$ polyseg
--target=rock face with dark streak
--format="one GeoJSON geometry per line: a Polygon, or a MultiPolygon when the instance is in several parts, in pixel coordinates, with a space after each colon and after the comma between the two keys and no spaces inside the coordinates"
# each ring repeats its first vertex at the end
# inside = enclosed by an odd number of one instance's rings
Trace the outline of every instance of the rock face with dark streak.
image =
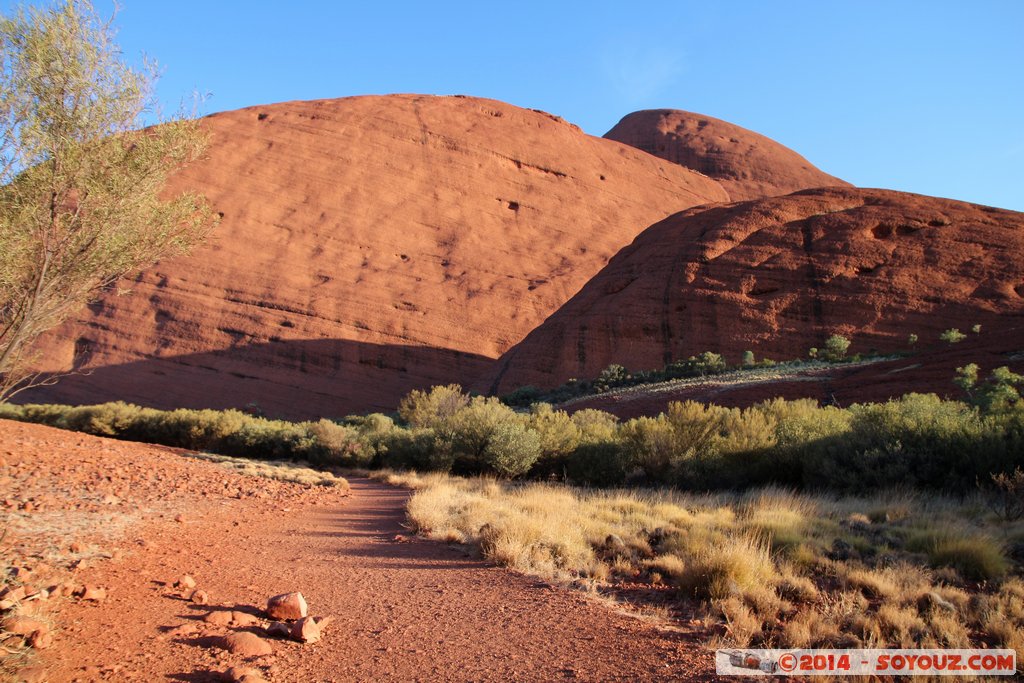
{"type": "Polygon", "coordinates": [[[554,315],[502,358],[488,384],[501,393],[526,385],[551,387],[569,378],[591,378],[613,362],[634,370],[655,368],[706,350],[724,353],[729,362],[737,363],[745,349],[778,360],[802,357],[834,332],[852,338],[850,353],[907,349],[909,334],[917,334],[921,346],[934,345],[943,331],[955,327],[969,334],[972,325],[982,324],[982,333],[1003,341],[1006,351],[1024,351],[1024,214],[954,201],[884,190],[830,188],[718,207],[686,210],[651,226],[554,315]]]}
{"type": "Polygon", "coordinates": [[[202,122],[212,141],[205,158],[174,177],[169,190],[195,189],[205,194],[223,219],[210,241],[189,257],[158,263],[130,283],[130,296],[108,296],[46,339],[45,370],[66,369],[84,355],[89,374],[65,378],[58,385],[21,394],[20,400],[80,403],[121,400],[159,407],[241,407],[254,402],[269,414],[295,418],[392,408],[410,389],[475,377],[559,307],[648,225],[684,208],[729,199],[718,182],[613,141],[592,137],[552,115],[476,98],[396,95],[267,105],[213,115],[202,122]]]}
{"type": "Polygon", "coordinates": [[[626,116],[606,134],[606,138],[622,142],[669,161],[698,171],[719,181],[728,192],[732,202],[785,194],[804,189],[831,186],[849,186],[846,182],[824,173],[794,151],[765,136],[721,120],[680,110],[663,109],[638,111],[626,116]]]}

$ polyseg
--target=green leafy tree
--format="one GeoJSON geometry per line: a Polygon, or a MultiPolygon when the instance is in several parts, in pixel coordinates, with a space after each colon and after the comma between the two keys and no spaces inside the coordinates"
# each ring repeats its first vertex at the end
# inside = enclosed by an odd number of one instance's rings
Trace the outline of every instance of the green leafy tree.
{"type": "Polygon", "coordinates": [[[138,71],[122,61],[110,24],[99,19],[88,0],[65,0],[49,8],[20,8],[0,18],[0,307],[0,402],[32,384],[54,381],[31,371],[38,360],[34,347],[38,338],[114,286],[119,279],[153,263],[157,258],[184,253],[206,235],[215,222],[202,197],[192,193],[162,198],[168,174],[200,156],[207,142],[195,119],[187,116],[140,131],[144,115],[155,115],[155,69],[149,65],[138,71]]]}

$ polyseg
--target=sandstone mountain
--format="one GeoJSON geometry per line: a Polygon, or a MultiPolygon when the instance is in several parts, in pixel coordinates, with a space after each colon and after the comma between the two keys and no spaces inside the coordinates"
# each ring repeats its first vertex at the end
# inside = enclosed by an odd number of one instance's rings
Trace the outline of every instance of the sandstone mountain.
{"type": "Polygon", "coordinates": [[[804,189],[831,186],[849,186],[846,182],[822,172],[794,151],[765,136],[721,120],[680,110],[663,109],[638,111],[626,116],[606,134],[606,138],[625,143],[672,162],[698,171],[719,181],[727,191],[733,202],[785,194],[804,189]]]}
{"type": "MultiPolygon", "coordinates": [[[[760,200],[683,211],[650,227],[552,317],[504,356],[491,377],[491,389],[504,392],[526,384],[550,388],[569,378],[591,378],[613,362],[635,370],[652,368],[708,350],[722,353],[734,364],[747,349],[777,359],[800,358],[835,332],[854,340],[850,352],[907,350],[909,334],[917,334],[920,347],[933,346],[944,329],[982,325],[982,334],[1002,345],[1001,351],[1024,351],[1024,214],[954,201],[885,190],[825,188],[760,200]]],[[[950,386],[951,373],[943,379],[943,388],[950,386]]],[[[922,389],[906,383],[902,391],[922,389]]]]}
{"type": "Polygon", "coordinates": [[[563,304],[644,228],[686,207],[729,200],[719,182],[614,141],[591,137],[555,116],[480,98],[393,95],[268,105],[214,115],[202,122],[212,140],[206,158],[179,173],[168,190],[198,189],[223,218],[211,240],[189,257],[162,262],[139,275],[128,296],[109,295],[46,339],[45,370],[78,367],[89,372],[23,395],[22,400],[85,403],[119,399],[159,407],[240,407],[254,402],[270,414],[299,418],[394,407],[407,390],[444,382],[471,380],[563,304]]]}

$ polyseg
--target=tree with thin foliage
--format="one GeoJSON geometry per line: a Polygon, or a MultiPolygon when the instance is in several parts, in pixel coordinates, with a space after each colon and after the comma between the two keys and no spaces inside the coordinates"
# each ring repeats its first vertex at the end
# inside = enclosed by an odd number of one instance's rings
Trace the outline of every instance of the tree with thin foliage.
{"type": "Polygon", "coordinates": [[[156,69],[150,63],[137,70],[122,60],[111,23],[100,18],[88,0],[65,0],[46,8],[19,8],[0,18],[0,310],[0,403],[29,386],[55,381],[32,371],[39,359],[34,346],[40,335],[63,322],[125,277],[166,256],[182,254],[208,234],[216,222],[203,197],[193,193],[162,197],[168,175],[200,156],[207,142],[194,116],[181,116],[142,130],[143,118],[158,119],[153,91],[156,69]]]}

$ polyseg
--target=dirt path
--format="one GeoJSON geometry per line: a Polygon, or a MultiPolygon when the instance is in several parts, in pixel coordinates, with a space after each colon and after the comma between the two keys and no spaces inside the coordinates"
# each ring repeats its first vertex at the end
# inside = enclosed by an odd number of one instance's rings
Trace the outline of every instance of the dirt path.
{"type": "MultiPolygon", "coordinates": [[[[43,653],[51,681],[214,681],[230,665],[244,664],[262,669],[269,681],[414,681],[692,680],[712,678],[712,656],[689,637],[619,613],[572,590],[555,588],[469,557],[464,549],[419,539],[395,541],[402,529],[406,492],[367,480],[354,480],[347,498],[319,492],[310,500],[284,489],[276,497],[184,498],[186,513],[176,522],[169,511],[127,529],[109,559],[89,568],[86,580],[108,588],[109,599],[96,605],[68,599],[57,606],[56,643],[43,653]],[[211,645],[216,637],[230,631],[201,621],[210,610],[237,609],[255,612],[270,594],[300,590],[308,600],[311,615],[335,617],[321,642],[307,645],[271,638],[275,654],[247,662],[211,645]],[[212,596],[211,605],[199,606],[174,595],[167,584],[187,572],[212,596]],[[169,635],[169,630],[190,623],[199,629],[190,635],[169,635]]],[[[160,466],[161,458],[194,470],[209,466],[152,448],[48,430],[51,439],[70,438],[89,447],[93,441],[126,450],[124,468],[160,466]]]]}

